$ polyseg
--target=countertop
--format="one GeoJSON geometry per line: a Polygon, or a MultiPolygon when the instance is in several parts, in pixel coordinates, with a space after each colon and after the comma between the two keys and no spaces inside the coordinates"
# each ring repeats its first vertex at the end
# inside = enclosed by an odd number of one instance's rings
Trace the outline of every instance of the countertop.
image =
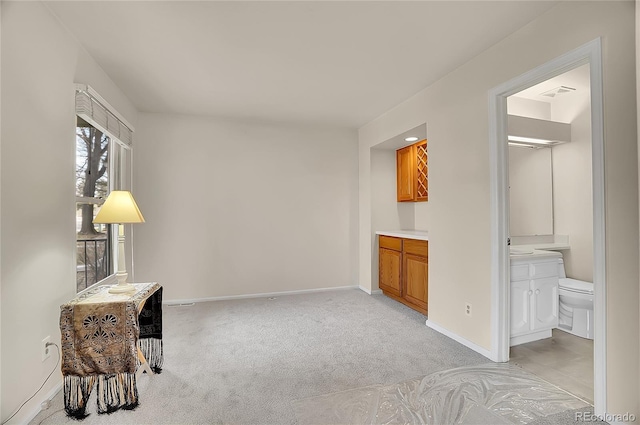
{"type": "Polygon", "coordinates": [[[545,235],[511,236],[511,247],[522,249],[545,250],[550,250],[554,251],[563,250],[570,250],[569,235],[551,234],[553,235],[545,235]]]}
{"type": "Polygon", "coordinates": [[[390,231],[376,231],[377,235],[389,236],[394,237],[410,239],[421,240],[428,241],[428,232],[420,230],[394,230],[390,231]]]}
{"type": "Polygon", "coordinates": [[[528,250],[523,250],[523,246],[516,246],[512,251],[510,255],[510,261],[524,260],[525,261],[533,259],[556,258],[562,257],[562,254],[556,251],[534,250],[529,250],[529,252],[525,253],[528,250]],[[522,254],[514,253],[515,250],[521,250],[522,254]]]}
{"type": "Polygon", "coordinates": [[[545,250],[557,251],[560,250],[570,250],[570,245],[566,243],[557,243],[551,242],[549,243],[527,244],[518,245],[514,244],[510,245],[515,248],[522,249],[545,250]]]}

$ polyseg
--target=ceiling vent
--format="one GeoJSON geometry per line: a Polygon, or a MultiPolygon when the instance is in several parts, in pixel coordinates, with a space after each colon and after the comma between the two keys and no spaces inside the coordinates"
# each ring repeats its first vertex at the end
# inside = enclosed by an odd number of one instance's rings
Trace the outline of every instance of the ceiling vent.
{"type": "Polygon", "coordinates": [[[571,87],[565,86],[560,86],[553,89],[544,92],[539,95],[552,98],[568,93],[570,93],[576,90],[576,89],[571,87]]]}

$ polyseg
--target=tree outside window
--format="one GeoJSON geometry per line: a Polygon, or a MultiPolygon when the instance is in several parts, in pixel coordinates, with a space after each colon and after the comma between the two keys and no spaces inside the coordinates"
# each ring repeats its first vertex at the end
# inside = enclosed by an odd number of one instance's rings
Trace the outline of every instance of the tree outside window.
{"type": "Polygon", "coordinates": [[[93,220],[100,204],[104,201],[109,192],[110,138],[100,130],[81,118],[77,116],[76,137],[76,203],[77,261],[76,269],[77,275],[77,290],[80,291],[110,275],[111,255],[109,231],[109,225],[94,225],[93,220]]]}

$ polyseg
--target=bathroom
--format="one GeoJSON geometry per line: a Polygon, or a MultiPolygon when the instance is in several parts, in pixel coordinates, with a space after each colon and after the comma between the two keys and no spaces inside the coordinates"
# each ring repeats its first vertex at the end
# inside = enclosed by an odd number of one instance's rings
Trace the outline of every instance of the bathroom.
{"type": "MultiPolygon", "coordinates": [[[[508,97],[509,132],[509,223],[512,252],[511,258],[512,266],[523,263],[533,248],[547,251],[546,259],[558,263],[559,287],[546,309],[557,314],[557,327],[545,334],[512,338],[510,357],[511,361],[591,403],[593,402],[593,313],[591,301],[593,297],[593,230],[590,93],[589,64],[574,69],[508,97]]],[[[518,314],[518,298],[512,282],[512,336],[518,314]]]]}

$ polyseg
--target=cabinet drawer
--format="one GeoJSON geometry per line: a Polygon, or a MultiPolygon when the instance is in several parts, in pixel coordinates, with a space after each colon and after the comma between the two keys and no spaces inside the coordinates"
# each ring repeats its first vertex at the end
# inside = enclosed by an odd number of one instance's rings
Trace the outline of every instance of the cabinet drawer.
{"type": "Polygon", "coordinates": [[[511,266],[510,271],[510,279],[512,282],[516,281],[529,280],[529,264],[522,264],[520,265],[511,266]]]}
{"type": "Polygon", "coordinates": [[[424,257],[428,257],[428,241],[409,239],[403,239],[404,247],[404,252],[411,254],[418,255],[424,257]]]}
{"type": "Polygon", "coordinates": [[[402,251],[402,239],[398,238],[380,235],[379,236],[379,247],[381,248],[385,248],[397,251],[402,251]]]}
{"type": "Polygon", "coordinates": [[[531,264],[531,276],[533,279],[549,277],[558,276],[558,264],[557,260],[552,262],[535,263],[531,264]]]}

